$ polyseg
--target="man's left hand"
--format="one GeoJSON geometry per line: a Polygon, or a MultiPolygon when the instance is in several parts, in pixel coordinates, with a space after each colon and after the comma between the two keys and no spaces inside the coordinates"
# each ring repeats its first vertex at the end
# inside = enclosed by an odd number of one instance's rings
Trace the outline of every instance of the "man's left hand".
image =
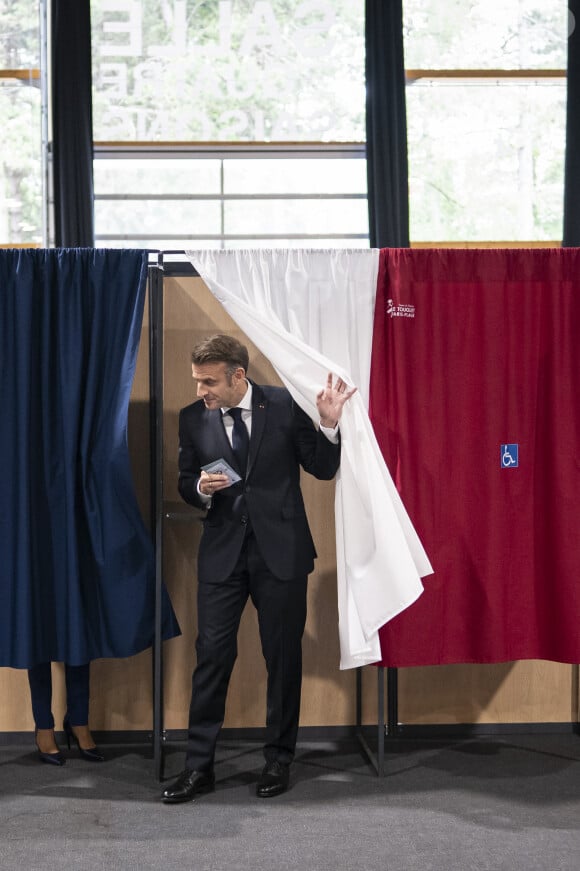
{"type": "Polygon", "coordinates": [[[339,421],[345,404],[357,390],[356,387],[348,389],[347,385],[341,378],[337,378],[333,386],[333,380],[332,373],[329,372],[326,385],[317,395],[316,400],[317,408],[320,418],[320,422],[322,426],[330,428],[335,428],[339,421]]]}

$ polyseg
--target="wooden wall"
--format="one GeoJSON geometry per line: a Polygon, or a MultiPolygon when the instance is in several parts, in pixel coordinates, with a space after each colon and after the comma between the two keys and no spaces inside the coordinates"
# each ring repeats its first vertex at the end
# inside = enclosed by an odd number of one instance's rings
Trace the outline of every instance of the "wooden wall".
{"type": "MultiPolygon", "coordinates": [[[[250,375],[260,383],[279,383],[269,363],[244,337],[199,278],[169,278],[165,280],[164,433],[165,455],[164,473],[166,506],[173,511],[164,528],[164,574],[183,635],[164,644],[165,676],[165,727],[169,730],[186,728],[191,670],[194,663],[196,571],[194,566],[201,527],[194,513],[180,502],[177,487],[178,410],[196,398],[189,359],[194,342],[212,332],[231,332],[246,341],[250,349],[250,375]]],[[[578,668],[556,663],[530,661],[492,665],[460,665],[399,670],[399,720],[406,724],[567,722],[578,719],[578,668]]],[[[304,641],[304,678],[301,724],[305,726],[346,726],[355,723],[355,672],[339,670],[333,504],[333,482],[318,482],[304,475],[303,490],[319,557],[309,583],[309,614],[304,641]]],[[[97,730],[146,730],[151,728],[151,653],[146,652],[130,659],[94,662],[92,669],[91,726],[97,730]]],[[[255,614],[250,604],[244,614],[239,639],[239,652],[229,693],[225,727],[255,727],[265,724],[265,670],[260,651],[255,614]]],[[[144,516],[148,519],[149,467],[147,319],[145,323],[129,416],[129,440],[138,497],[144,516]]],[[[0,668],[0,732],[33,730],[26,673],[0,668]]],[[[363,712],[366,723],[376,722],[376,670],[369,666],[363,673],[363,712]]],[[[58,726],[64,712],[62,666],[54,665],[54,711],[58,726]]]]}

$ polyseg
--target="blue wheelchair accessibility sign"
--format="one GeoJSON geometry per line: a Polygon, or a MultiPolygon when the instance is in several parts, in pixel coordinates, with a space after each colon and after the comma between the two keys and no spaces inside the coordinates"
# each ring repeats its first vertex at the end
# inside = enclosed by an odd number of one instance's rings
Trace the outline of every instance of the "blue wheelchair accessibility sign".
{"type": "Polygon", "coordinates": [[[501,444],[500,461],[501,468],[517,468],[519,459],[518,454],[518,444],[501,444]]]}

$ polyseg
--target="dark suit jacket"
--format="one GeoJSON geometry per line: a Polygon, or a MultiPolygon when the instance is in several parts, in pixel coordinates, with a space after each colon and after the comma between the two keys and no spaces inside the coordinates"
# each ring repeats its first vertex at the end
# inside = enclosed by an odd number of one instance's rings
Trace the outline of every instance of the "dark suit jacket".
{"type": "MultiPolygon", "coordinates": [[[[215,494],[205,520],[198,558],[198,580],[208,583],[222,581],[232,572],[241,549],[248,521],[250,522],[261,552],[270,571],[281,579],[286,580],[305,575],[312,571],[316,554],[305,511],[300,485],[300,465],[318,479],[331,479],[339,468],[340,444],[334,445],[314,427],[311,420],[294,402],[285,388],[253,385],[251,434],[246,479],[215,494]]],[[[207,410],[201,399],[181,410],[179,422],[179,491],[184,501],[201,508],[205,507],[197,491],[201,467],[222,457],[241,474],[224,428],[222,410],[207,410]]]]}

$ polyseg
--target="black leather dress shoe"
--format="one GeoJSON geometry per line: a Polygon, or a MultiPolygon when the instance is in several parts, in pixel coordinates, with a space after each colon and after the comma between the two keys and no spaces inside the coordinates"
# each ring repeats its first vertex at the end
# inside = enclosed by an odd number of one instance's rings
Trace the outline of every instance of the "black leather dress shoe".
{"type": "Polygon", "coordinates": [[[256,789],[257,796],[263,798],[274,797],[286,791],[289,784],[289,765],[276,761],[266,762],[256,789]]]}
{"type": "Polygon", "coordinates": [[[189,769],[185,769],[174,782],[165,789],[162,795],[162,801],[165,803],[179,803],[193,800],[198,795],[212,791],[215,786],[215,777],[213,772],[202,772],[189,769]]]}

